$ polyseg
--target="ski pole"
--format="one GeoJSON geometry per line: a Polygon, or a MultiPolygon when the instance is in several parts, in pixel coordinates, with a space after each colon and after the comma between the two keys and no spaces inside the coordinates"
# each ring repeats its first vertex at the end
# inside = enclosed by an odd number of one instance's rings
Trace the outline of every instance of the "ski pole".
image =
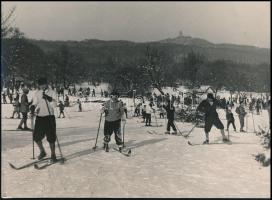
{"type": "Polygon", "coordinates": [[[124,143],[125,143],[124,137],[125,133],[125,127],[126,121],[124,121],[123,130],[123,149],[125,147],[124,143]]]}
{"type": "Polygon", "coordinates": [[[254,130],[254,134],[256,132],[255,128],[255,124],[253,114],[252,112],[252,117],[254,130]]]}
{"type": "Polygon", "coordinates": [[[248,115],[246,115],[246,133],[248,130],[248,115]]]}
{"type": "Polygon", "coordinates": [[[157,122],[156,113],[155,115],[155,110],[153,110],[156,123],[156,126],[159,127],[157,122]]]}
{"type": "Polygon", "coordinates": [[[189,134],[183,136],[188,137],[196,126],[197,126],[197,122],[188,133],[189,134]]]}
{"type": "Polygon", "coordinates": [[[31,120],[32,134],[32,144],[33,150],[32,148],[33,152],[32,150],[33,155],[32,159],[35,159],[34,148],[34,114],[35,113],[31,114],[31,120]]]}
{"type": "Polygon", "coordinates": [[[100,116],[99,124],[96,138],[95,144],[93,148],[91,149],[95,150],[97,146],[96,146],[99,133],[101,121],[102,119],[102,114],[104,113],[101,113],[100,116]]]}
{"type": "MultiPolygon", "coordinates": [[[[61,162],[63,163],[65,160],[62,153],[58,139],[57,134],[56,132],[56,138],[57,142],[61,157],[61,162]]],[[[51,115],[48,104],[47,99],[45,99],[45,100],[47,107],[49,115],[51,115]]]]}
{"type": "Polygon", "coordinates": [[[176,121],[173,121],[175,126],[179,132],[180,134],[181,136],[182,134],[180,130],[175,122],[176,121]]]}

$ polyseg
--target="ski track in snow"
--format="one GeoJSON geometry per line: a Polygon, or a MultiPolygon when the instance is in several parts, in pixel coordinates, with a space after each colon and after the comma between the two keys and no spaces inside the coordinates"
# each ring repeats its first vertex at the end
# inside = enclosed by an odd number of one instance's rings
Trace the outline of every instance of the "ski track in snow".
{"type": "MultiPolygon", "coordinates": [[[[31,132],[9,132],[4,130],[16,129],[20,120],[13,120],[3,119],[3,116],[9,116],[12,112],[13,108],[11,104],[2,105],[2,143],[6,147],[2,148],[2,197],[148,197],[235,197],[270,197],[270,167],[263,167],[256,161],[252,155],[265,151],[260,144],[260,138],[253,133],[253,124],[249,115],[248,130],[252,133],[235,133],[230,125],[230,139],[238,144],[228,145],[205,145],[189,146],[186,139],[181,136],[164,135],[166,125],[164,119],[156,118],[163,127],[155,127],[155,119],[152,118],[153,127],[142,127],[145,123],[140,123],[137,117],[127,120],[125,132],[125,145],[132,149],[131,157],[126,157],[112,149],[115,145],[114,136],[111,137],[109,154],[99,149],[95,152],[91,149],[94,145],[99,121],[99,110],[101,103],[86,103],[82,105],[84,112],[77,112],[77,105],[65,109],[66,118],[57,118],[57,132],[63,154],[67,159],[64,165],[55,164],[43,170],[36,170],[32,167],[17,171],[10,168],[7,162],[11,162],[18,166],[31,161],[32,153],[32,137],[31,132]],[[160,134],[148,134],[146,130],[154,130],[160,134]]],[[[195,128],[188,139],[193,143],[201,143],[205,138],[203,128],[195,128]]],[[[254,115],[255,129],[258,130],[258,124],[264,127],[268,122],[268,113],[264,109],[260,115],[254,115]]],[[[213,127],[210,134],[210,141],[221,141],[220,131],[213,127]]],[[[190,123],[175,122],[181,131],[186,131],[191,129],[190,123]]],[[[97,145],[101,148],[103,140],[103,132],[104,118],[102,122],[97,145]]],[[[45,138],[43,141],[47,154],[50,155],[49,146],[45,138]]],[[[225,118],[224,110],[218,110],[221,119],[225,118]]],[[[128,111],[133,103],[131,99],[127,99],[128,111]]],[[[239,130],[239,119],[235,116],[237,130],[239,130]]],[[[38,156],[38,149],[35,144],[35,155],[38,156]]],[[[222,121],[226,128],[226,121],[222,121]]],[[[73,101],[77,98],[69,98],[73,101]]],[[[55,151],[59,153],[57,146],[55,151]]],[[[27,121],[30,127],[30,120],[27,121]]]]}

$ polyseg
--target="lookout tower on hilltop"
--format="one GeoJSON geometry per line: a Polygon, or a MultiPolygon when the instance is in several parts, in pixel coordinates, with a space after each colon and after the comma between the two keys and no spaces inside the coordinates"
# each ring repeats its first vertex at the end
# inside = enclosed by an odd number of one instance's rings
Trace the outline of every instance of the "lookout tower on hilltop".
{"type": "Polygon", "coordinates": [[[179,32],[179,37],[183,37],[183,33],[181,29],[179,32]]]}

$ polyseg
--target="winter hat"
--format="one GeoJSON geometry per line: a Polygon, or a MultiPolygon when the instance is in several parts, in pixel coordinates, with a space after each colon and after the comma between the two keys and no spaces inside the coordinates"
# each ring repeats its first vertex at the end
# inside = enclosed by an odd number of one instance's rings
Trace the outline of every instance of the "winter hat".
{"type": "Polygon", "coordinates": [[[42,85],[47,84],[47,79],[44,77],[42,77],[38,79],[38,85],[42,85]]]}
{"type": "Polygon", "coordinates": [[[113,90],[110,95],[115,95],[119,96],[119,92],[118,94],[117,90],[113,90]]]}
{"type": "Polygon", "coordinates": [[[27,88],[24,88],[23,91],[23,93],[27,94],[29,91],[27,88]]]}
{"type": "Polygon", "coordinates": [[[212,99],[214,99],[214,97],[212,93],[208,93],[207,96],[207,98],[212,99]]]}

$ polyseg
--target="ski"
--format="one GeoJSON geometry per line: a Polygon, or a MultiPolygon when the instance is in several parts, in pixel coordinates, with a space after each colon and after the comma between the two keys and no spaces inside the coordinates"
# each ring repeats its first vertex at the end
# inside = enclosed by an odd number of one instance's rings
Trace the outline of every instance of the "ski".
{"type": "Polygon", "coordinates": [[[35,169],[40,170],[44,169],[54,164],[59,163],[63,164],[65,162],[65,158],[60,158],[55,162],[48,162],[44,164],[39,166],[38,163],[35,163],[34,166],[35,169]]]}
{"type": "Polygon", "coordinates": [[[123,150],[119,151],[118,149],[114,148],[113,147],[114,150],[120,153],[125,156],[130,157],[131,153],[131,149],[128,149],[125,153],[123,150]]]}
{"type": "Polygon", "coordinates": [[[26,168],[38,163],[48,160],[50,158],[42,158],[44,159],[34,161],[30,163],[28,163],[19,167],[17,167],[11,163],[9,163],[9,164],[12,169],[19,170],[26,168]]]}
{"type": "Polygon", "coordinates": [[[190,146],[201,145],[208,145],[221,144],[228,144],[228,145],[232,144],[230,140],[230,142],[211,142],[207,144],[199,143],[191,143],[189,140],[188,143],[190,146]]]}
{"type": "Polygon", "coordinates": [[[1,130],[4,131],[19,131],[28,132],[32,132],[32,129],[26,130],[22,130],[20,129],[16,130],[18,129],[14,129],[10,130],[1,130]]]}

